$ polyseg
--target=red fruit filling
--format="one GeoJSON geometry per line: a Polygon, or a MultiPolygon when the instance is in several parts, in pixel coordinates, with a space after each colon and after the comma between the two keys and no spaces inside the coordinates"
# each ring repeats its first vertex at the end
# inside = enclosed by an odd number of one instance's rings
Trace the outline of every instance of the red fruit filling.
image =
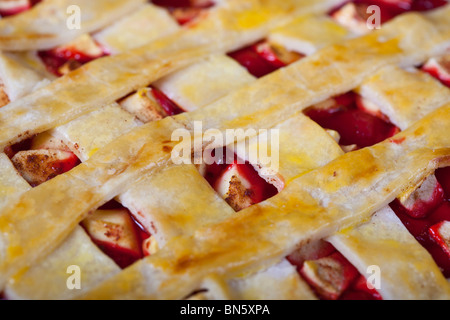
{"type": "Polygon", "coordinates": [[[302,277],[310,286],[319,298],[327,300],[382,300],[381,295],[373,288],[369,288],[366,280],[349,261],[328,242],[322,240],[315,243],[304,246],[287,257],[288,261],[295,266],[302,277]]]}
{"type": "Polygon", "coordinates": [[[228,55],[239,63],[249,71],[249,73],[258,78],[265,76],[302,58],[303,55],[287,51],[284,49],[271,44],[266,41],[261,41],[247,47],[231,52],[228,55]]]}
{"type": "Polygon", "coordinates": [[[69,171],[81,163],[75,154],[64,148],[62,143],[58,144],[49,140],[45,141],[41,137],[45,134],[41,134],[22,141],[16,144],[9,146],[4,149],[5,154],[9,157],[18,171],[29,184],[34,187],[51,179],[59,175],[69,171]]]}
{"type": "Polygon", "coordinates": [[[446,77],[443,76],[437,68],[422,68],[422,70],[428,73],[432,76],[440,81],[441,83],[450,88],[450,79],[446,77]]]}
{"type": "Polygon", "coordinates": [[[156,5],[166,8],[172,15],[177,21],[181,26],[193,20],[198,17],[204,12],[215,5],[214,1],[208,0],[152,0],[151,2],[156,5]]]}
{"type": "Polygon", "coordinates": [[[334,98],[335,101],[332,106],[325,108],[320,108],[312,107],[307,109],[304,113],[324,128],[337,131],[340,135],[340,144],[344,146],[355,145],[359,148],[371,146],[393,136],[400,131],[395,125],[386,120],[386,116],[377,116],[370,114],[359,108],[356,102],[357,95],[351,92],[334,98]]]}
{"type": "Polygon", "coordinates": [[[118,267],[125,268],[144,257],[143,243],[150,235],[134,218],[129,211],[116,201],[112,200],[87,217],[81,224],[89,235],[94,243],[107,255],[117,263],[118,267]]]}
{"type": "MultiPolygon", "coordinates": [[[[12,3],[8,5],[4,6],[4,8],[0,8],[0,16],[3,17],[12,16],[26,11],[30,9],[35,5],[41,1],[42,0],[28,0],[24,1],[16,0],[16,4],[12,3]]],[[[8,4],[8,2],[5,3],[8,4]]]]}
{"type": "MultiPolygon", "coordinates": [[[[213,188],[232,206],[235,211],[239,211],[251,205],[259,203],[278,194],[277,188],[263,179],[249,162],[238,161],[237,155],[234,155],[234,159],[230,161],[226,161],[227,157],[225,148],[223,148],[223,159],[205,167],[203,173],[204,177],[213,188]]],[[[215,157],[215,151],[211,154],[215,157]]]]}
{"type": "Polygon", "coordinates": [[[157,89],[152,87],[151,93],[156,100],[163,109],[168,116],[171,116],[179,114],[185,112],[183,109],[170,99],[161,91],[157,89]]]}
{"type": "Polygon", "coordinates": [[[74,70],[85,64],[103,56],[108,55],[105,53],[98,56],[90,56],[83,53],[71,50],[61,50],[51,49],[53,50],[39,51],[38,54],[41,59],[49,72],[59,77],[65,74],[62,70],[66,65],[69,70],[74,70]]]}
{"type": "Polygon", "coordinates": [[[420,69],[425,72],[429,74],[440,81],[441,83],[450,88],[450,55],[448,54],[441,57],[437,57],[429,59],[420,69]]]}
{"type": "MultiPolygon", "coordinates": [[[[409,231],[425,249],[426,248],[442,271],[445,277],[450,278],[450,257],[448,248],[445,244],[445,237],[439,231],[439,226],[446,221],[450,221],[450,167],[446,167],[435,171],[435,175],[443,192],[437,193],[437,199],[433,199],[434,204],[431,206],[426,206],[424,211],[417,215],[412,214],[403,207],[397,199],[390,204],[391,207],[409,231]]],[[[423,211],[423,206],[418,208],[423,211]]]]}

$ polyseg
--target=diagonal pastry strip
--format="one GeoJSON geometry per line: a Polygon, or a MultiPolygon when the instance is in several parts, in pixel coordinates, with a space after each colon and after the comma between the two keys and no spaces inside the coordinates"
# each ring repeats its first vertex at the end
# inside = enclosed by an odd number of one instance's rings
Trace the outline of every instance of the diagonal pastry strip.
{"type": "Polygon", "coordinates": [[[193,63],[210,54],[228,52],[263,38],[270,29],[288,20],[293,11],[302,13],[323,12],[337,4],[338,0],[324,0],[312,2],[308,0],[293,0],[280,2],[273,0],[230,0],[212,10],[206,18],[197,24],[128,52],[95,60],[25,97],[6,106],[0,110],[0,147],[12,144],[34,134],[42,132],[72,120],[94,109],[108,104],[155,81],[171,72],[193,63]],[[25,133],[22,128],[29,128],[25,133]]]}
{"type": "MultiPolygon", "coordinates": [[[[0,221],[0,272],[4,280],[51,250],[93,209],[126,190],[128,184],[145,174],[149,174],[158,167],[169,163],[170,151],[175,143],[170,141],[171,133],[182,126],[171,118],[152,123],[137,129],[115,141],[96,154],[88,161],[66,174],[58,177],[26,193],[15,203],[10,204],[1,214],[0,221]]],[[[345,92],[358,85],[358,80],[387,62],[399,62],[406,64],[422,59],[448,40],[444,36],[447,29],[441,34],[426,20],[412,14],[400,18],[382,30],[385,36],[390,35],[391,39],[381,41],[372,34],[360,39],[348,41],[342,45],[328,48],[305,60],[251,85],[204,109],[207,115],[211,116],[233,106],[232,114],[237,120],[232,119],[218,124],[218,128],[236,127],[253,120],[257,128],[270,128],[280,122],[280,114],[286,118],[302,108],[333,95],[345,92]],[[361,50],[367,45],[370,49],[363,55],[364,61],[356,64],[351,52],[361,50]],[[333,74],[327,59],[328,54],[332,57],[341,57],[333,74]],[[275,103],[272,96],[266,97],[270,84],[281,99],[281,104],[275,103]],[[320,85],[325,83],[326,76],[339,74],[339,77],[333,78],[327,92],[320,85]],[[417,28],[400,28],[405,25],[417,25],[417,28]],[[287,89],[283,92],[281,84],[285,85],[287,89]],[[263,117],[255,116],[259,110],[263,117]],[[250,114],[246,113],[249,106],[250,114]]],[[[190,119],[184,115],[174,118],[184,122],[200,116],[194,112],[190,119]]],[[[211,123],[206,122],[207,127],[211,127],[211,123]]]]}
{"type": "MultiPolygon", "coordinates": [[[[221,223],[198,230],[193,237],[181,237],[173,239],[162,251],[135,264],[102,284],[84,298],[105,299],[180,299],[199,288],[201,279],[210,274],[233,276],[264,267],[268,263],[281,259],[294,250],[299,244],[329,236],[338,231],[365,221],[376,211],[392,201],[402,190],[431,173],[440,166],[447,166],[450,162],[450,136],[441,134],[450,124],[450,104],[446,104],[399,135],[377,145],[344,155],[321,168],[312,171],[293,181],[282,193],[262,203],[254,205],[221,223]]],[[[442,276],[440,290],[435,292],[435,298],[450,298],[450,288],[442,276]]]]}
{"type": "Polygon", "coordinates": [[[97,30],[115,21],[121,17],[135,10],[146,1],[144,0],[46,0],[38,4],[29,10],[18,15],[6,18],[0,20],[0,50],[17,51],[49,49],[70,41],[82,34],[97,30]],[[79,26],[70,27],[71,21],[76,19],[70,15],[77,14],[78,11],[72,11],[73,7],[79,10],[79,26]]]}

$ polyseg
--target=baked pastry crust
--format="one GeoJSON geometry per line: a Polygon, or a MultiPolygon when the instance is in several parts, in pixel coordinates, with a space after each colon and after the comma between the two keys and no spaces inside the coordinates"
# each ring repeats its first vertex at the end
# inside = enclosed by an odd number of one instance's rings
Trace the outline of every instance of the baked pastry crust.
{"type": "Polygon", "coordinates": [[[38,4],[31,9],[19,15],[0,20],[0,49],[14,51],[44,49],[49,49],[57,46],[72,40],[81,34],[99,29],[117,19],[122,15],[127,14],[138,8],[146,0],[101,0],[97,1],[79,0],[75,1],[61,0],[53,0],[49,1],[44,1],[38,4]],[[78,7],[80,21],[80,27],[72,28],[68,28],[68,17],[76,11],[68,10],[74,5],[78,7]]]}
{"type": "MultiPolygon", "coordinates": [[[[211,95],[199,99],[188,93],[182,97],[193,100],[191,112],[144,124],[120,108],[115,101],[157,80],[156,86],[181,89],[174,79],[193,70],[205,71],[211,61],[221,65],[229,62],[222,54],[268,35],[276,27],[275,34],[284,35],[278,41],[290,42],[296,36],[288,32],[310,21],[312,30],[331,21],[310,13],[322,13],[337,1],[288,1],[282,4],[268,1],[230,1],[213,10],[208,18],[141,47],[94,61],[0,110],[0,144],[4,147],[37,133],[51,129],[50,133],[67,144],[83,163],[66,173],[31,189],[16,175],[6,156],[0,153],[0,171],[5,171],[0,180],[0,284],[11,297],[52,298],[55,294],[66,298],[67,291],[56,285],[46,294],[30,290],[42,268],[33,266],[37,261],[56,268],[71,256],[86,262],[100,255],[86,289],[77,297],[100,299],[181,299],[203,287],[209,291],[193,297],[255,299],[272,297],[260,294],[265,285],[277,289],[276,299],[315,299],[314,294],[284,258],[301,245],[325,238],[348,257],[360,271],[373,263],[395,265],[384,277],[383,297],[390,299],[450,299],[450,285],[426,251],[413,238],[386,206],[405,191],[415,187],[438,168],[450,165],[450,139],[445,133],[450,124],[449,90],[428,75],[410,73],[399,67],[412,67],[435,55],[444,53],[450,44],[449,6],[428,14],[409,13],[396,18],[381,30],[355,39],[333,38],[337,30],[324,28],[324,36],[316,40],[307,37],[308,50],[316,53],[257,81],[249,75],[238,90],[211,90],[211,95]],[[187,129],[195,140],[194,121],[202,121],[204,129],[229,129],[272,128],[280,130],[282,147],[279,175],[270,178],[280,192],[277,196],[243,210],[237,215],[210,187],[193,165],[174,165],[170,155],[177,143],[170,138],[176,129],[187,129]],[[301,113],[305,108],[356,88],[366,98],[376,101],[380,108],[403,132],[377,145],[345,154],[332,137],[301,113]],[[71,254],[86,243],[86,236],[78,225],[90,212],[114,197],[124,204],[155,237],[161,251],[120,271],[90,243],[85,255],[71,254]],[[397,277],[409,259],[418,260],[406,277],[397,277]],[[200,61],[178,73],[168,74],[200,61]],[[180,185],[189,185],[190,189],[180,191],[180,185]],[[364,254],[367,247],[377,255],[364,254]],[[417,93],[414,100],[405,91],[417,93]],[[96,268],[105,273],[99,278],[96,268]]],[[[231,81],[243,71],[236,68],[230,75],[231,81]]],[[[202,145],[203,149],[224,146],[212,143],[202,145]]],[[[34,15],[44,9],[36,7],[34,15]]]]}

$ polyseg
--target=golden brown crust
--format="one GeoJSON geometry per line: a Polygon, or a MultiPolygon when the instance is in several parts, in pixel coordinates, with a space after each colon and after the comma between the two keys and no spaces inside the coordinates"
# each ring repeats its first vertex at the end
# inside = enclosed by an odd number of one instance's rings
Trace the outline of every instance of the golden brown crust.
{"type": "Polygon", "coordinates": [[[6,105],[10,102],[8,95],[5,93],[4,89],[4,85],[2,84],[0,84],[0,107],[2,107],[6,105]]]}
{"type": "Polygon", "coordinates": [[[100,0],[96,1],[82,0],[73,1],[71,0],[47,0],[40,3],[31,9],[18,15],[5,18],[0,20],[0,49],[5,50],[16,51],[49,49],[67,42],[82,34],[93,31],[113,22],[121,16],[130,12],[140,6],[146,0],[100,0]],[[75,5],[80,11],[80,27],[71,28],[68,24],[72,16],[77,11],[73,11],[75,5]]]}
{"type": "MultiPolygon", "coordinates": [[[[87,297],[107,299],[120,298],[180,298],[196,287],[195,283],[203,276],[214,273],[224,276],[232,276],[247,270],[252,270],[288,254],[300,243],[313,239],[319,239],[351,226],[365,221],[378,209],[393,200],[398,193],[416,180],[421,178],[441,165],[448,165],[450,158],[450,138],[441,134],[443,129],[450,125],[450,104],[441,108],[398,136],[406,140],[400,145],[388,140],[376,146],[349,153],[323,167],[306,174],[297,179],[279,195],[263,203],[254,205],[222,223],[198,230],[193,238],[178,238],[167,245],[159,254],[141,261],[125,271],[102,284],[87,297]],[[142,281],[139,273],[147,274],[146,281],[154,282],[152,287],[142,281]],[[252,221],[252,228],[247,227],[248,221],[252,221]],[[179,285],[176,290],[173,286],[175,281],[179,285]],[[126,284],[127,290],[121,288],[126,284]]],[[[444,286],[440,298],[450,297],[450,288],[444,286]]]]}
{"type": "Polygon", "coordinates": [[[203,57],[213,53],[224,53],[258,40],[266,35],[270,28],[284,22],[295,8],[301,12],[324,11],[336,4],[337,0],[323,0],[312,3],[305,0],[284,1],[281,6],[278,0],[250,0],[245,2],[234,0],[226,2],[210,13],[206,19],[189,28],[116,56],[102,58],[85,65],[15,103],[0,111],[0,123],[3,129],[0,134],[0,147],[24,139],[24,133],[18,127],[27,127],[29,134],[42,132],[67,122],[98,107],[111,103],[173,71],[197,61],[203,57]],[[35,115],[25,122],[21,115],[25,112],[35,115]]]}
{"type": "MultiPolygon", "coordinates": [[[[224,98],[199,112],[151,123],[135,130],[98,151],[89,161],[72,171],[28,192],[18,200],[10,203],[0,216],[0,257],[0,283],[8,278],[14,271],[44,256],[67,236],[90,210],[126,190],[131,183],[169,164],[170,152],[175,144],[169,140],[173,130],[190,126],[192,120],[204,120],[208,127],[229,128],[246,128],[251,125],[258,127],[273,127],[310,104],[356,87],[370,73],[389,63],[399,63],[407,65],[421,61],[448,42],[444,36],[450,27],[446,21],[438,27],[413,13],[398,19],[379,33],[326,48],[315,55],[224,98]],[[281,89],[281,84],[296,90],[281,89]],[[44,204],[40,199],[49,199],[44,204]]],[[[169,242],[165,249],[154,256],[138,263],[93,291],[91,297],[99,298],[182,298],[198,287],[204,278],[212,274],[229,277],[271,266],[278,262],[300,243],[328,236],[344,228],[364,222],[377,210],[410,186],[416,184],[439,165],[439,161],[450,163],[450,137],[441,134],[449,127],[450,105],[446,105],[395,138],[372,147],[347,154],[319,169],[292,178],[284,191],[268,201],[251,207],[219,224],[208,225],[197,230],[193,237],[181,236],[169,242]]],[[[35,127],[43,128],[52,122],[63,121],[51,115],[35,127]]],[[[72,73],[66,78],[76,81],[88,76],[81,71],[72,73]]],[[[62,95],[76,106],[79,101],[64,89],[62,95]]],[[[444,285],[441,297],[448,297],[448,291],[444,285]]],[[[3,143],[10,142],[8,132],[3,136],[3,143]]],[[[63,105],[59,111],[67,111],[63,105]]]]}

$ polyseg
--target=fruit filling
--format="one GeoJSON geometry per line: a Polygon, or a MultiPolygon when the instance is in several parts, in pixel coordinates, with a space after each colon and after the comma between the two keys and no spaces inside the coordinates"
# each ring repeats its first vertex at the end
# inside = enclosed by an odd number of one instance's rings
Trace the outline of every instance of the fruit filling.
{"type": "Polygon", "coordinates": [[[81,163],[75,154],[71,152],[67,146],[61,141],[53,137],[49,134],[45,132],[20,142],[14,145],[6,147],[4,152],[11,160],[17,170],[26,181],[33,187],[37,186],[59,175],[69,171],[81,163]]]}
{"type": "Polygon", "coordinates": [[[0,0],[0,17],[6,17],[15,15],[28,10],[41,1],[42,0],[0,0]]]}
{"type": "Polygon", "coordinates": [[[435,174],[430,176],[415,190],[404,198],[400,197],[390,204],[391,207],[409,231],[426,250],[431,254],[435,261],[442,271],[445,277],[450,278],[450,234],[449,230],[450,216],[450,167],[440,169],[436,170],[435,174]]]}
{"type": "Polygon", "coordinates": [[[117,263],[118,267],[125,268],[142,258],[155,252],[154,247],[156,243],[153,238],[133,217],[129,211],[120,204],[114,201],[110,201],[84,219],[81,224],[84,228],[94,243],[106,254],[117,263]]]}
{"type": "Polygon", "coordinates": [[[365,100],[354,92],[350,92],[330,99],[324,102],[306,109],[304,113],[322,127],[337,132],[340,138],[339,142],[345,151],[352,151],[361,148],[371,146],[395,135],[401,130],[389,122],[388,118],[379,111],[378,107],[365,100]]]}
{"type": "Polygon", "coordinates": [[[302,247],[287,257],[288,261],[297,268],[297,270],[301,276],[310,286],[319,298],[326,300],[381,300],[382,298],[375,288],[369,284],[364,276],[360,274],[356,268],[338,251],[328,242],[321,240],[316,242],[312,242],[302,247]]]}
{"type": "Polygon", "coordinates": [[[39,51],[38,54],[49,72],[59,77],[66,74],[95,59],[108,55],[108,53],[88,34],[84,34],[67,44],[49,50],[39,51]]]}
{"type": "Polygon", "coordinates": [[[228,55],[247,69],[249,73],[258,78],[262,77],[294,62],[305,56],[298,53],[289,51],[282,47],[271,43],[265,40],[263,40],[241,49],[228,53],[228,55]]]}
{"type": "Polygon", "coordinates": [[[152,0],[151,2],[156,5],[166,8],[179,24],[183,25],[188,23],[200,16],[210,8],[214,6],[215,2],[211,0],[152,0]]]}
{"type": "Polygon", "coordinates": [[[443,84],[450,88],[450,53],[440,57],[434,57],[428,60],[421,68],[421,70],[428,73],[437,79],[443,84]]]}
{"type": "Polygon", "coordinates": [[[153,87],[150,87],[141,89],[134,93],[122,99],[118,103],[123,109],[132,114],[138,119],[144,123],[160,120],[168,116],[176,115],[184,112],[185,111],[169,98],[161,91],[153,87]]]}
{"type": "MultiPolygon", "coordinates": [[[[240,160],[236,154],[231,157],[227,156],[227,149],[223,148],[223,158],[210,165],[206,165],[200,170],[202,174],[215,191],[237,212],[250,206],[261,202],[276,195],[278,192],[277,188],[262,178],[252,164],[247,161],[240,160]]],[[[217,149],[213,151],[213,157],[217,149]]]]}

